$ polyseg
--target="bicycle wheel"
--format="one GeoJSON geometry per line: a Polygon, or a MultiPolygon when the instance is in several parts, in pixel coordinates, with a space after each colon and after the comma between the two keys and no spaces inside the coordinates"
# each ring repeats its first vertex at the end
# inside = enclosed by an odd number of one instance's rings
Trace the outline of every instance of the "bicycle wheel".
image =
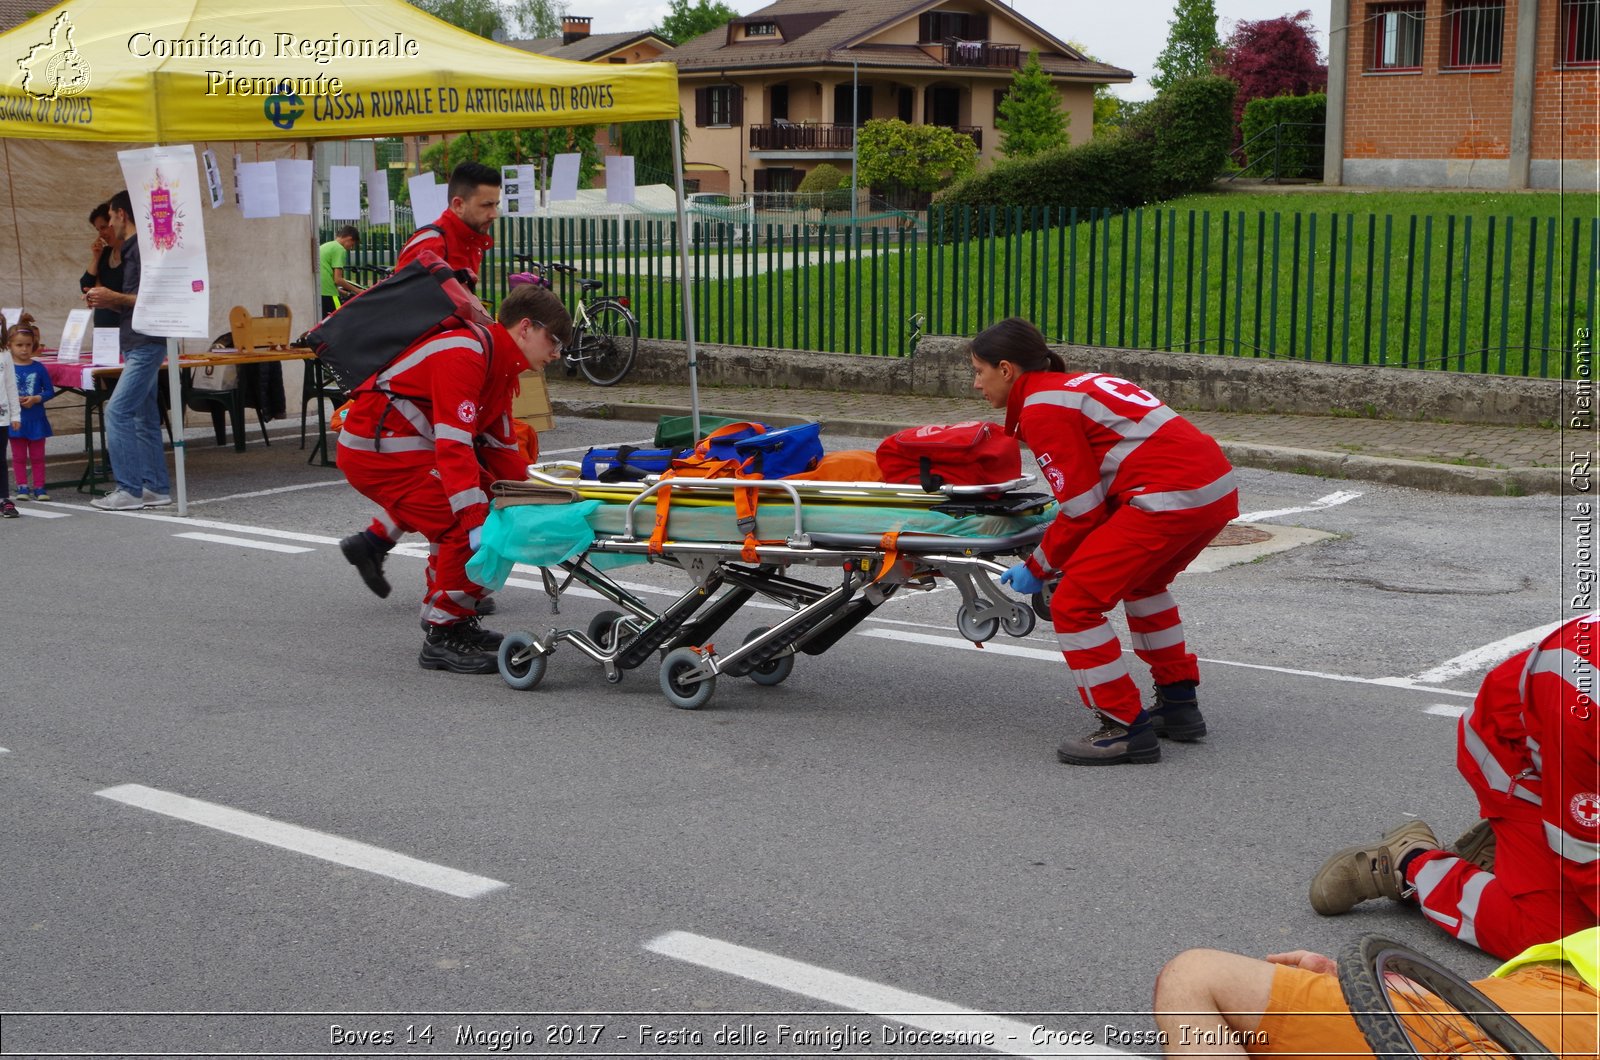
{"type": "Polygon", "coordinates": [[[1357,1024],[1375,1055],[1391,1060],[1418,1060],[1422,1058],[1480,1056],[1555,1060],[1553,1054],[1521,1024],[1464,979],[1419,952],[1383,936],[1365,935],[1347,948],[1338,961],[1340,987],[1357,1024]]]}
{"type": "Polygon", "coordinates": [[[611,386],[622,380],[632,368],[636,354],[638,330],[636,320],[628,310],[614,302],[602,301],[589,308],[590,325],[577,340],[577,361],[586,377],[597,386],[611,386]]]}

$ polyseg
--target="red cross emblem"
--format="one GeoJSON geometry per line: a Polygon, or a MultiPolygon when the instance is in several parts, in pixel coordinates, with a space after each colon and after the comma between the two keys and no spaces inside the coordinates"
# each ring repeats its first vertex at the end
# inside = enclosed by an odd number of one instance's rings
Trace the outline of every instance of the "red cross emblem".
{"type": "Polygon", "coordinates": [[[1592,793],[1583,793],[1574,797],[1570,803],[1570,811],[1573,818],[1580,824],[1589,828],[1600,826],[1600,794],[1592,793]]]}

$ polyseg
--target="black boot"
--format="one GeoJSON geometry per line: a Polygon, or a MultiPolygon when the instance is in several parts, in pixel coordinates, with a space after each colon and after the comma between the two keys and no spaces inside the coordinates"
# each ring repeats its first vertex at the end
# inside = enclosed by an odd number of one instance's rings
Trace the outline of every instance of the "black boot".
{"type": "Polygon", "coordinates": [[[498,632],[482,628],[478,616],[472,616],[449,624],[448,627],[431,625],[425,618],[420,623],[423,632],[428,633],[439,628],[449,628],[455,631],[457,637],[466,642],[470,642],[491,653],[497,652],[504,635],[498,632]]]}
{"type": "Polygon", "coordinates": [[[1155,733],[1159,736],[1181,742],[1193,742],[1201,740],[1207,733],[1207,725],[1197,705],[1196,685],[1193,681],[1156,685],[1154,699],[1149,713],[1155,733]]]}
{"type": "Polygon", "coordinates": [[[430,627],[419,655],[419,664],[423,669],[440,670],[463,674],[491,674],[499,671],[495,649],[485,647],[481,640],[485,631],[478,629],[475,623],[463,622],[430,627]]]}
{"type": "Polygon", "coordinates": [[[345,557],[357,570],[367,587],[380,598],[386,598],[391,593],[391,586],[383,574],[383,565],[392,542],[387,549],[376,544],[372,535],[366,530],[340,539],[340,549],[345,557]]]}
{"type": "Polygon", "coordinates": [[[1134,722],[1125,724],[1097,710],[1095,714],[1102,724],[1100,729],[1087,736],[1067,739],[1058,747],[1058,758],[1062,763],[1078,765],[1105,765],[1129,763],[1144,764],[1158,762],[1161,756],[1160,744],[1152,728],[1147,712],[1141,710],[1134,722]]]}

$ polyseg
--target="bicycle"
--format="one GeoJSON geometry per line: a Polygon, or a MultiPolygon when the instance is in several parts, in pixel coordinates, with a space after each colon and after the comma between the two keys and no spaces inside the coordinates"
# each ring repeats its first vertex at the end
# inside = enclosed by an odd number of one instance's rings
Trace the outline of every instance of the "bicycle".
{"type": "MultiPolygon", "coordinates": [[[[621,381],[632,368],[637,352],[639,326],[625,296],[594,297],[605,286],[602,280],[578,277],[580,295],[573,314],[572,338],[560,356],[569,376],[581,369],[590,382],[599,386],[611,386],[621,381]]],[[[537,282],[550,286],[545,271],[575,275],[580,271],[571,265],[535,262],[528,255],[516,255],[516,259],[527,264],[537,282]]]]}
{"type": "Polygon", "coordinates": [[[1416,1060],[1420,1057],[1495,1056],[1523,1058],[1527,1060],[1555,1060],[1553,1054],[1519,1022],[1464,979],[1419,952],[1383,936],[1367,934],[1348,947],[1338,960],[1338,980],[1353,1017],[1375,1055],[1395,1060],[1416,1060]]]}

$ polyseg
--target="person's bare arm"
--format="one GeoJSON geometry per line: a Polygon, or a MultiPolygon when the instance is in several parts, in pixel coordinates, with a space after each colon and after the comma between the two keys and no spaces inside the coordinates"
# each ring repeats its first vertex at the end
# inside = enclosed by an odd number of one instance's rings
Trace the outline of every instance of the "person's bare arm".
{"type": "Polygon", "coordinates": [[[102,286],[96,286],[86,291],[84,296],[87,305],[92,308],[103,308],[124,311],[134,308],[137,298],[137,294],[126,294],[110,290],[102,286]]]}

